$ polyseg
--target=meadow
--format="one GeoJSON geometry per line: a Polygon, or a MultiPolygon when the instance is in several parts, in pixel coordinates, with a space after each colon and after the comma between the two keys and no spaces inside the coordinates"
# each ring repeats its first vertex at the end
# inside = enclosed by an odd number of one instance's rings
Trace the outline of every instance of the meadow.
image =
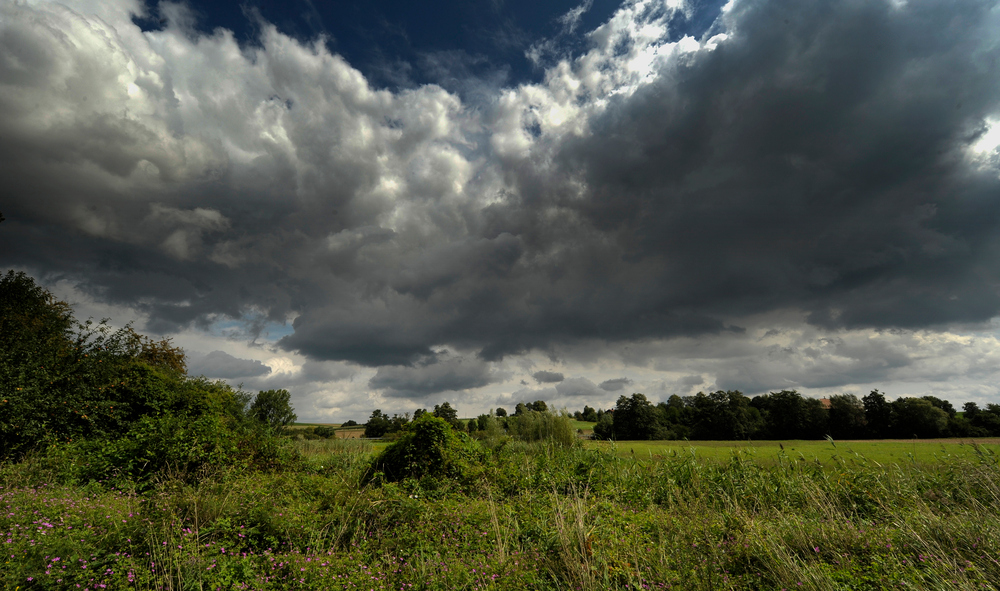
{"type": "Polygon", "coordinates": [[[722,442],[659,442],[579,443],[571,446],[505,441],[484,455],[468,479],[426,477],[395,482],[366,480],[373,456],[386,444],[334,439],[295,442],[297,459],[270,471],[248,471],[225,466],[205,467],[198,475],[162,473],[145,492],[118,482],[74,482],[57,458],[40,452],[0,469],[0,539],[4,555],[0,579],[3,589],[713,589],[996,589],[1000,582],[1000,479],[995,440],[984,445],[955,442],[772,442],[753,444],[722,442]]]}
{"type": "Polygon", "coordinates": [[[958,458],[969,460],[981,451],[995,454],[1000,453],[1000,438],[979,438],[975,439],[894,440],[855,440],[839,441],[811,440],[757,441],[734,442],[730,441],[631,441],[618,443],[599,441],[587,441],[586,446],[591,449],[605,449],[616,454],[643,459],[660,460],[690,455],[700,460],[726,463],[737,449],[753,461],[766,465],[779,464],[788,457],[835,467],[841,462],[870,462],[876,466],[897,464],[944,465],[958,458]]]}

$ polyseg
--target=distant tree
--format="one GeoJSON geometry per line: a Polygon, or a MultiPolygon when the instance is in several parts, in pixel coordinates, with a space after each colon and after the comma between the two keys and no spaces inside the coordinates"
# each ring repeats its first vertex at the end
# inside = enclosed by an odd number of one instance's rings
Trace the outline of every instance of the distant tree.
{"type": "Polygon", "coordinates": [[[329,426],[322,425],[315,427],[314,432],[316,435],[325,439],[336,438],[336,431],[333,427],[329,426]]]}
{"type": "Polygon", "coordinates": [[[965,418],[971,421],[982,411],[975,402],[967,402],[963,405],[963,409],[965,418]]]}
{"type": "Polygon", "coordinates": [[[518,403],[515,408],[514,416],[519,416],[525,414],[529,410],[524,403],[518,403]]]}
{"type": "Polygon", "coordinates": [[[865,396],[862,400],[865,410],[868,437],[877,438],[884,438],[889,436],[892,432],[893,420],[893,408],[890,402],[886,400],[884,394],[875,389],[865,396]]]}
{"type": "Polygon", "coordinates": [[[950,402],[933,396],[923,396],[922,399],[928,401],[934,406],[946,412],[949,417],[953,417],[957,414],[956,410],[950,402]]]}
{"type": "Polygon", "coordinates": [[[356,426],[359,424],[355,421],[353,420],[347,420],[341,424],[341,427],[349,427],[356,426]]]}
{"type": "Polygon", "coordinates": [[[660,430],[659,412],[648,400],[643,393],[634,393],[630,397],[620,396],[617,402],[613,422],[615,440],[647,440],[660,438],[660,430]]]}
{"type": "Polygon", "coordinates": [[[745,440],[755,435],[762,428],[763,423],[760,411],[752,406],[749,399],[738,391],[718,391],[710,394],[698,393],[694,398],[693,403],[696,419],[693,432],[695,438],[705,440],[745,440]]]}
{"type": "Polygon", "coordinates": [[[526,406],[528,410],[539,412],[546,412],[548,409],[546,402],[540,400],[527,404],[526,406]]]}
{"type": "Polygon", "coordinates": [[[290,403],[290,393],[283,389],[260,391],[251,404],[249,410],[249,416],[272,430],[279,430],[294,422],[297,418],[290,403]]]}
{"type": "Polygon", "coordinates": [[[892,403],[894,417],[895,421],[894,428],[897,437],[908,437],[931,438],[943,436],[948,423],[948,414],[925,399],[917,398],[901,398],[892,403]]]}
{"type": "Polygon", "coordinates": [[[414,411],[413,416],[413,420],[417,419],[424,414],[428,412],[427,410],[422,408],[419,408],[414,411]]]}
{"type": "Polygon", "coordinates": [[[501,407],[498,407],[495,411],[495,415],[498,417],[506,417],[509,415],[508,414],[507,410],[501,407]]]}
{"type": "Polygon", "coordinates": [[[465,428],[458,419],[457,410],[452,407],[449,402],[446,401],[439,405],[435,405],[433,412],[433,416],[444,419],[455,428],[465,428]]]}
{"type": "Polygon", "coordinates": [[[391,426],[391,422],[388,416],[382,413],[381,409],[375,409],[370,416],[368,421],[365,425],[364,437],[369,438],[379,438],[385,435],[389,430],[391,426]]]}
{"type": "Polygon", "coordinates": [[[404,430],[409,423],[410,422],[408,413],[404,413],[403,415],[395,414],[393,416],[390,420],[390,424],[388,432],[392,433],[404,430]]]}
{"type": "Polygon", "coordinates": [[[680,396],[675,394],[670,396],[666,402],[662,402],[658,405],[663,420],[670,430],[674,432],[675,436],[684,437],[689,436],[688,432],[693,424],[692,408],[688,406],[680,396]]]}
{"type": "Polygon", "coordinates": [[[585,406],[579,420],[590,422],[596,422],[598,419],[597,413],[595,409],[589,406],[585,406]]]}
{"type": "Polygon", "coordinates": [[[829,425],[830,435],[838,439],[846,439],[864,437],[866,425],[865,410],[862,401],[852,394],[830,396],[829,425]]]}
{"type": "Polygon", "coordinates": [[[603,412],[593,429],[593,437],[596,439],[607,440],[611,440],[615,439],[614,413],[610,412],[603,412]]]}
{"type": "Polygon", "coordinates": [[[975,435],[980,436],[1000,436],[1000,405],[992,404],[988,404],[985,410],[980,410],[975,403],[967,403],[965,415],[976,430],[975,435]],[[970,418],[969,405],[972,405],[975,409],[970,418]]]}
{"type": "Polygon", "coordinates": [[[755,397],[751,403],[753,407],[759,410],[764,422],[764,427],[758,437],[771,439],[818,439],[826,435],[827,418],[825,409],[819,400],[802,397],[796,390],[784,390],[755,397]]]}
{"type": "Polygon", "coordinates": [[[478,423],[477,419],[473,418],[468,421],[466,425],[468,433],[471,435],[478,431],[478,423]]]}

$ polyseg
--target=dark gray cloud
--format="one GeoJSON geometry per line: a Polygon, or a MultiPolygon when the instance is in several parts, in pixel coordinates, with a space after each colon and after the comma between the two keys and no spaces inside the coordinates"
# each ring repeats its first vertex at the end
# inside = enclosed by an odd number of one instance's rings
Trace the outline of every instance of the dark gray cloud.
{"type": "Polygon", "coordinates": [[[561,382],[565,379],[562,373],[547,371],[537,371],[531,375],[538,383],[554,383],[561,382]]]}
{"type": "Polygon", "coordinates": [[[194,353],[188,354],[188,371],[193,375],[203,375],[211,378],[234,379],[238,378],[264,376],[271,373],[271,368],[260,361],[237,358],[223,351],[216,350],[204,355],[194,353]]]}
{"type": "MultiPolygon", "coordinates": [[[[280,346],[318,360],[341,360],[380,368],[369,385],[395,397],[480,387],[497,380],[488,363],[508,355],[587,340],[617,345],[686,335],[739,334],[749,315],[795,309],[820,329],[922,327],[981,322],[1000,313],[999,183],[996,153],[977,156],[969,150],[1000,115],[998,16],[989,2],[734,2],[706,34],[701,48],[644,40],[637,27],[656,15],[630,13],[591,37],[590,60],[566,61],[541,85],[508,89],[473,110],[437,86],[378,92],[342,59],[262,26],[260,45],[245,54],[226,36],[194,38],[179,18],[162,31],[142,33],[130,22],[128,2],[102,4],[100,19],[85,5],[4,5],[0,15],[0,181],[9,196],[0,233],[0,264],[22,266],[44,277],[71,279],[95,299],[133,306],[149,316],[149,330],[165,333],[227,319],[296,320],[280,346]],[[626,61],[651,43],[661,49],[648,72],[631,72],[626,61]],[[480,355],[426,363],[442,345],[480,355]]],[[[573,397],[590,387],[567,379],[558,385],[573,397]]],[[[719,384],[739,383],[731,372],[719,384]]]]}
{"type": "Polygon", "coordinates": [[[601,397],[606,394],[600,388],[587,378],[579,377],[577,378],[569,378],[558,384],[555,387],[558,397],[563,398],[587,398],[592,399],[597,397],[601,397]]]}
{"type": "Polygon", "coordinates": [[[679,383],[687,387],[696,386],[706,383],[704,379],[701,375],[690,375],[682,378],[679,383]]]}
{"type": "Polygon", "coordinates": [[[382,366],[369,381],[369,388],[383,391],[386,396],[408,398],[414,397],[418,398],[448,391],[457,391],[481,387],[502,380],[503,376],[492,368],[490,364],[476,358],[457,357],[435,358],[414,366],[382,366]]]}
{"type": "Polygon", "coordinates": [[[600,388],[608,392],[612,392],[619,391],[632,384],[632,380],[627,378],[616,378],[603,381],[599,385],[600,388]]]}

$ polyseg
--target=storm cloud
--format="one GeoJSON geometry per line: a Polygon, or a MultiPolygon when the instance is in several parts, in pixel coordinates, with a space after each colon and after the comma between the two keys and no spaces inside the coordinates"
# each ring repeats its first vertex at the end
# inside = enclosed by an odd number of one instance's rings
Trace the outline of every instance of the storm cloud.
{"type": "Polygon", "coordinates": [[[561,382],[565,379],[562,373],[547,371],[537,371],[531,375],[538,383],[556,383],[561,382]]]}
{"type": "MultiPolygon", "coordinates": [[[[161,5],[164,29],[144,32],[131,19],[147,10],[139,1],[77,2],[0,5],[0,180],[7,194],[0,231],[0,263],[73,283],[96,300],[139,309],[149,330],[164,334],[231,321],[291,324],[276,346],[315,361],[340,361],[376,369],[367,385],[389,397],[420,397],[503,382],[498,364],[508,357],[595,342],[612,349],[666,339],[738,336],[764,314],[799,314],[812,331],[934,330],[985,323],[1000,314],[1000,155],[987,139],[1000,120],[1000,10],[981,0],[837,2],[733,0],[699,38],[678,35],[671,25],[678,10],[663,2],[629,0],[604,24],[562,47],[558,38],[538,44],[539,81],[504,87],[483,82],[469,101],[437,85],[379,89],[321,41],[301,42],[262,22],[256,43],[240,45],[230,32],[198,33],[182,5],[161,5]]],[[[718,386],[771,387],[785,379],[822,388],[864,365],[865,348],[846,338],[816,349],[773,350],[771,364],[717,367],[718,386]]],[[[625,388],[624,377],[595,383],[541,371],[532,375],[567,397],[602,396],[625,388]]],[[[874,380],[920,355],[909,351],[862,368],[874,380]]],[[[220,357],[197,362],[232,373],[220,357]]]]}
{"type": "Polygon", "coordinates": [[[487,363],[475,358],[449,357],[442,359],[437,359],[411,367],[403,366],[391,366],[381,367],[369,381],[369,387],[376,390],[382,390],[385,395],[391,397],[418,398],[442,392],[451,392],[482,387],[499,380],[503,378],[487,363]]]}
{"type": "Polygon", "coordinates": [[[188,354],[188,370],[191,375],[203,375],[211,378],[232,379],[244,377],[251,377],[264,376],[271,373],[271,368],[260,361],[256,360],[240,359],[222,351],[213,351],[204,355],[188,354]]]}
{"type": "Polygon", "coordinates": [[[606,380],[600,383],[599,386],[602,390],[609,392],[614,392],[622,390],[627,386],[632,384],[634,382],[627,378],[616,378],[614,379],[606,380]]]}

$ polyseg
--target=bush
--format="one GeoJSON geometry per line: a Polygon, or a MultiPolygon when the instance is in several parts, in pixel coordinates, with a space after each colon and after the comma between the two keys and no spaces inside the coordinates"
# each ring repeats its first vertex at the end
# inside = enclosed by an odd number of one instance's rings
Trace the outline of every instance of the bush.
{"type": "Polygon", "coordinates": [[[224,466],[239,469],[270,469],[281,466],[294,467],[294,453],[284,449],[275,437],[248,424],[223,415],[208,415],[193,418],[176,415],[144,416],[121,438],[85,440],[51,448],[50,455],[61,456],[63,474],[79,482],[96,481],[134,483],[139,490],[148,489],[157,474],[169,473],[184,480],[193,481],[204,471],[224,466]]]}
{"type": "Polygon", "coordinates": [[[313,431],[316,435],[322,438],[327,439],[336,438],[336,431],[333,427],[327,426],[316,426],[313,431]]]}
{"type": "Polygon", "coordinates": [[[571,446],[576,440],[568,415],[564,414],[557,415],[546,411],[529,410],[508,419],[508,430],[514,438],[525,442],[548,441],[565,446],[571,446]]]}
{"type": "Polygon", "coordinates": [[[492,451],[496,451],[511,439],[506,433],[504,426],[501,422],[507,420],[489,415],[481,415],[477,420],[479,428],[474,435],[475,439],[480,442],[483,446],[492,451]]]}
{"type": "Polygon", "coordinates": [[[369,482],[380,472],[387,481],[398,481],[407,478],[419,479],[428,476],[435,478],[449,478],[466,482],[476,474],[483,457],[482,448],[465,434],[456,432],[446,420],[428,414],[424,414],[409,425],[398,440],[391,444],[374,459],[364,481],[369,482]]]}

